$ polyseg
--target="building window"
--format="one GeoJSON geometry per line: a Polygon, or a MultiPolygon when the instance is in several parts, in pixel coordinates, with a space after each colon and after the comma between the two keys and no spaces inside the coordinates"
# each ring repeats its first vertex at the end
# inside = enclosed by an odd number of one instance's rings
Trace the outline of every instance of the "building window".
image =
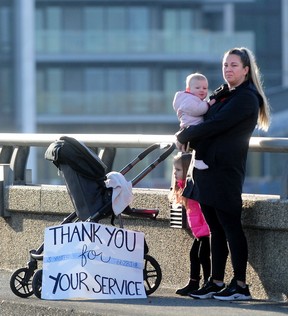
{"type": "Polygon", "coordinates": [[[39,114],[50,114],[54,113],[75,115],[84,114],[101,115],[128,114],[145,114],[162,113],[160,91],[154,91],[151,84],[154,71],[146,67],[127,68],[119,67],[96,67],[90,66],[76,67],[56,67],[46,65],[42,67],[38,66],[37,79],[38,110],[39,114]]]}
{"type": "Polygon", "coordinates": [[[14,87],[15,85],[13,79],[14,66],[13,57],[13,49],[12,42],[13,44],[12,23],[13,19],[12,4],[8,1],[1,1],[0,8],[0,129],[5,132],[9,131],[13,131],[13,117],[15,114],[15,109],[14,100],[13,96],[15,95],[14,87]]]}

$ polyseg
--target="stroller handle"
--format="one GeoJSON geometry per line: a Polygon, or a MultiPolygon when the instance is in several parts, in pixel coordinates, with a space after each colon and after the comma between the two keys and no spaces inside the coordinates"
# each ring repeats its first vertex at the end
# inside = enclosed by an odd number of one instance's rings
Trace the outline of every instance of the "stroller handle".
{"type": "Polygon", "coordinates": [[[175,149],[176,147],[175,143],[166,144],[160,143],[155,143],[149,147],[141,153],[129,164],[120,171],[123,175],[130,171],[133,167],[150,153],[156,149],[159,148],[164,148],[165,152],[160,155],[155,161],[148,166],[141,172],[131,181],[133,186],[137,184],[139,182],[148,174],[160,163],[166,159],[175,149]]]}
{"type": "MultiPolygon", "coordinates": [[[[121,174],[124,175],[130,171],[134,166],[142,160],[149,154],[153,151],[158,148],[165,149],[165,152],[160,155],[155,161],[139,173],[131,182],[133,186],[139,182],[149,173],[161,162],[167,158],[174,150],[176,147],[175,143],[155,143],[150,146],[142,152],[120,171],[121,174]]],[[[156,219],[156,218],[160,210],[150,209],[139,209],[133,208],[131,209],[129,205],[124,211],[123,209],[123,214],[129,215],[133,215],[137,217],[140,217],[156,219]]],[[[107,210],[109,213],[109,208],[105,207],[108,205],[105,205],[102,209],[88,219],[97,222],[105,213],[107,210]]]]}
{"type": "MultiPolygon", "coordinates": [[[[142,152],[128,164],[122,169],[120,171],[121,174],[124,175],[129,172],[132,168],[142,160],[149,154],[153,151],[158,148],[165,148],[166,150],[165,152],[156,159],[152,165],[154,164],[154,166],[151,170],[157,166],[160,162],[164,160],[173,152],[176,147],[177,146],[173,143],[168,144],[166,143],[155,143],[150,146],[142,152]]],[[[132,179],[132,185],[133,185],[139,182],[144,176],[150,172],[151,171],[149,171],[135,183],[134,183],[132,179]]]]}

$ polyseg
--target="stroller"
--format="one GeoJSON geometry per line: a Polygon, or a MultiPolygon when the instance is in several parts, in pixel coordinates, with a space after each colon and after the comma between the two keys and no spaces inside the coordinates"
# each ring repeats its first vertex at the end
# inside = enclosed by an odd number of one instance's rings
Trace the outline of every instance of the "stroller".
{"type": "MultiPolygon", "coordinates": [[[[59,140],[52,143],[46,151],[45,158],[52,161],[63,175],[68,192],[75,210],[62,221],[61,224],[72,223],[78,221],[87,221],[98,222],[102,219],[111,217],[111,222],[114,226],[114,219],[115,217],[112,206],[112,198],[113,188],[107,188],[105,184],[106,176],[106,166],[97,155],[97,154],[84,144],[71,137],[63,136],[59,140]]],[[[34,294],[37,297],[41,299],[42,283],[42,269],[38,270],[38,262],[43,260],[44,243],[39,247],[29,251],[30,259],[26,267],[17,269],[11,276],[10,281],[10,287],[13,293],[19,297],[26,298],[34,294]]],[[[142,152],[120,171],[123,176],[128,172],[139,162],[156,149],[163,147],[165,151],[158,158],[135,177],[131,182],[133,187],[139,182],[161,162],[165,160],[175,149],[175,143],[163,145],[157,144],[153,144],[142,152]]],[[[147,295],[154,293],[160,285],[162,278],[162,273],[161,268],[156,259],[148,254],[149,250],[148,245],[144,239],[144,259],[143,278],[145,290],[147,295]]],[[[156,219],[159,211],[155,209],[138,209],[132,208],[128,205],[123,211],[122,214],[145,218],[156,219]]],[[[120,227],[124,227],[121,214],[116,217],[118,218],[120,227]]]]}

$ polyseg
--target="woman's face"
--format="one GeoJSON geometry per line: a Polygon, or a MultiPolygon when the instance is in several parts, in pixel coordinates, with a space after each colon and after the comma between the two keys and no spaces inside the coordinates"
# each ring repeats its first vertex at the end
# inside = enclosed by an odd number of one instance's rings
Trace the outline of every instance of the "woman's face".
{"type": "Polygon", "coordinates": [[[244,67],[240,57],[238,55],[232,54],[228,54],[224,56],[223,60],[222,69],[223,77],[227,83],[230,89],[238,86],[244,82],[246,78],[246,76],[249,70],[248,66],[244,67]]]}
{"type": "Polygon", "coordinates": [[[183,180],[183,171],[182,164],[179,162],[175,162],[173,168],[174,176],[176,181],[181,180],[183,180]]]}

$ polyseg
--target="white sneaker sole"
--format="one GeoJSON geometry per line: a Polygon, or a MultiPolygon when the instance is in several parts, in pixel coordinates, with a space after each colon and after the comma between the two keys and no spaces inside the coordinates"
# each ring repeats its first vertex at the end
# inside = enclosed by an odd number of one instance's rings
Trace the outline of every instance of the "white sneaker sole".
{"type": "Polygon", "coordinates": [[[217,292],[213,292],[203,295],[199,295],[189,294],[190,297],[197,299],[209,299],[213,298],[213,295],[217,292]]]}
{"type": "Polygon", "coordinates": [[[250,300],[253,298],[250,296],[246,296],[243,294],[235,294],[228,296],[217,296],[217,294],[212,296],[214,297],[213,298],[218,300],[227,301],[231,301],[235,300],[233,301],[239,300],[237,301],[244,300],[250,300]]]}

